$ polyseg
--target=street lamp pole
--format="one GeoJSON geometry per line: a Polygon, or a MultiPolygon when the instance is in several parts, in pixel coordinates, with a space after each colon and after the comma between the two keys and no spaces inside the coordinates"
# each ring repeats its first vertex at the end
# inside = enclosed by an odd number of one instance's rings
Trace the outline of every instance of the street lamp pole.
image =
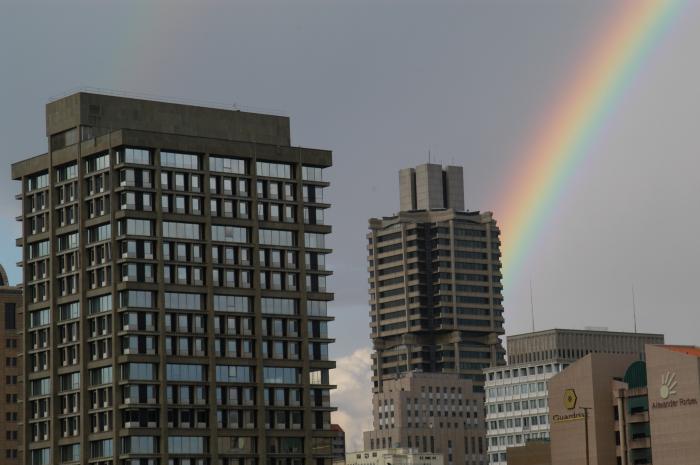
{"type": "Polygon", "coordinates": [[[588,418],[588,411],[592,409],[589,407],[580,407],[584,412],[584,420],[585,438],[586,460],[586,465],[590,465],[589,441],[588,418]]]}

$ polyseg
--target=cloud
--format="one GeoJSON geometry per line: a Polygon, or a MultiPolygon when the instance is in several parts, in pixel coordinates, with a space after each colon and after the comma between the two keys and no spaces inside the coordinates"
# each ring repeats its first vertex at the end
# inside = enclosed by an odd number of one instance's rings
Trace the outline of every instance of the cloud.
{"type": "Polygon", "coordinates": [[[338,406],[338,411],[332,414],[332,422],[340,425],[346,433],[346,451],[355,451],[363,449],[362,433],[372,428],[372,416],[371,353],[370,348],[366,347],[356,350],[351,354],[336,360],[336,369],[331,371],[331,382],[339,387],[332,394],[332,405],[338,406]]]}

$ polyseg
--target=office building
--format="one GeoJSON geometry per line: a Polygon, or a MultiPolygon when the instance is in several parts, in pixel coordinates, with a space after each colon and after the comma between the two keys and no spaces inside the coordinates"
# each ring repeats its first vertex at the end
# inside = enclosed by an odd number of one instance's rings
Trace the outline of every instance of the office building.
{"type": "Polygon", "coordinates": [[[442,455],[446,465],[482,465],[486,459],[485,432],[483,418],[483,395],[473,390],[472,381],[461,379],[457,374],[408,372],[395,379],[384,381],[382,392],[373,395],[373,430],[364,432],[364,447],[366,451],[382,449],[401,448],[414,449],[423,453],[438,453],[442,455]]]}
{"type": "Polygon", "coordinates": [[[20,426],[22,421],[20,398],[22,386],[20,382],[22,359],[21,354],[21,319],[22,293],[21,288],[9,284],[8,277],[4,268],[0,265],[0,303],[4,317],[0,321],[0,349],[3,355],[0,359],[0,400],[0,462],[10,465],[19,463],[20,426]]]}
{"type": "Polygon", "coordinates": [[[340,462],[344,462],[346,452],[345,433],[341,426],[337,424],[331,424],[331,430],[333,433],[332,442],[332,446],[333,462],[336,463],[340,462]]]}
{"type": "Polygon", "coordinates": [[[24,406],[26,414],[22,447],[29,465],[85,464],[104,465],[329,465],[332,459],[328,371],[336,365],[328,359],[327,304],[333,297],[326,287],[325,237],[332,230],[324,221],[325,168],[331,165],[331,152],[290,146],[289,119],[285,117],[79,92],[46,105],[48,152],[13,164],[11,177],[21,182],[23,236],[16,242],[22,249],[25,320],[24,406]]]}
{"type": "Polygon", "coordinates": [[[403,448],[390,448],[377,450],[346,453],[346,465],[444,465],[442,454],[436,454],[419,452],[415,450],[403,448]]]}
{"type": "Polygon", "coordinates": [[[575,362],[565,370],[550,380],[551,451],[552,465],[570,465],[586,463],[586,455],[591,465],[617,464],[626,465],[652,464],[657,465],[689,465],[697,463],[700,450],[700,348],[684,346],[647,345],[644,362],[632,355],[601,353],[591,354],[575,362]]]}
{"type": "Polygon", "coordinates": [[[576,360],[590,353],[631,354],[643,360],[645,344],[664,344],[664,335],[605,331],[600,329],[594,330],[553,329],[511,336],[507,337],[508,362],[506,366],[486,369],[486,422],[489,460],[492,465],[510,464],[506,450],[525,445],[530,440],[548,438],[550,426],[548,419],[548,380],[576,360]]]}
{"type": "Polygon", "coordinates": [[[410,371],[434,373],[456,373],[463,379],[473,380],[474,389],[483,390],[483,368],[503,363],[504,353],[499,336],[503,333],[503,318],[499,230],[490,212],[463,212],[462,170],[458,167],[446,167],[428,164],[400,172],[401,211],[394,216],[370,219],[368,239],[371,333],[373,344],[373,376],[374,392],[382,392],[384,382],[410,371]]]}
{"type": "Polygon", "coordinates": [[[551,451],[550,444],[548,439],[529,439],[524,445],[518,446],[508,447],[506,453],[509,465],[551,465],[551,451]]]}

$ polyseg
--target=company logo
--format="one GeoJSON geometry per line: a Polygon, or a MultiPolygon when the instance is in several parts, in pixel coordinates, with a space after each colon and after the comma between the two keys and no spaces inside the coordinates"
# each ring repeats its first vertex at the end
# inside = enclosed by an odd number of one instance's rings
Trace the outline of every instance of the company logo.
{"type": "Polygon", "coordinates": [[[577,397],[574,389],[566,389],[564,395],[564,405],[567,410],[571,410],[575,409],[577,402],[577,397]]]}
{"type": "Polygon", "coordinates": [[[678,383],[676,379],[676,374],[668,371],[662,376],[660,391],[661,398],[665,400],[672,396],[676,395],[678,393],[675,389],[678,383]]]}

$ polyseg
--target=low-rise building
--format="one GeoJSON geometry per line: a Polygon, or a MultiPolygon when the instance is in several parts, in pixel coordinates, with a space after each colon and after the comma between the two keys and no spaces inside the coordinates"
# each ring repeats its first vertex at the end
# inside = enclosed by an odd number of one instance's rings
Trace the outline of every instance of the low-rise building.
{"type": "Polygon", "coordinates": [[[484,437],[483,406],[482,394],[474,392],[472,381],[463,379],[458,374],[409,372],[383,383],[383,391],[373,395],[373,431],[364,432],[364,447],[366,451],[396,448],[408,448],[423,453],[432,453],[443,454],[446,465],[483,465],[486,461],[484,437]]]}
{"type": "Polygon", "coordinates": [[[549,381],[552,465],[606,465],[610,464],[629,465],[697,465],[700,452],[700,348],[683,346],[648,345],[645,352],[646,361],[637,360],[633,355],[613,354],[591,354],[577,361],[549,381]]]}
{"type": "Polygon", "coordinates": [[[358,452],[346,453],[345,465],[444,465],[443,454],[419,452],[417,449],[401,448],[390,448],[389,449],[367,450],[358,452]]]}
{"type": "Polygon", "coordinates": [[[590,353],[630,354],[643,360],[645,344],[663,344],[664,336],[660,334],[614,332],[600,329],[575,330],[569,329],[553,329],[507,337],[508,362],[507,366],[493,367],[485,370],[486,414],[488,453],[491,465],[511,465],[506,449],[522,446],[531,440],[549,438],[547,381],[574,361],[590,353]]]}
{"type": "Polygon", "coordinates": [[[336,464],[345,460],[346,448],[345,437],[345,433],[341,426],[337,424],[331,424],[331,430],[333,433],[332,442],[331,442],[333,458],[333,463],[336,464]]]}

